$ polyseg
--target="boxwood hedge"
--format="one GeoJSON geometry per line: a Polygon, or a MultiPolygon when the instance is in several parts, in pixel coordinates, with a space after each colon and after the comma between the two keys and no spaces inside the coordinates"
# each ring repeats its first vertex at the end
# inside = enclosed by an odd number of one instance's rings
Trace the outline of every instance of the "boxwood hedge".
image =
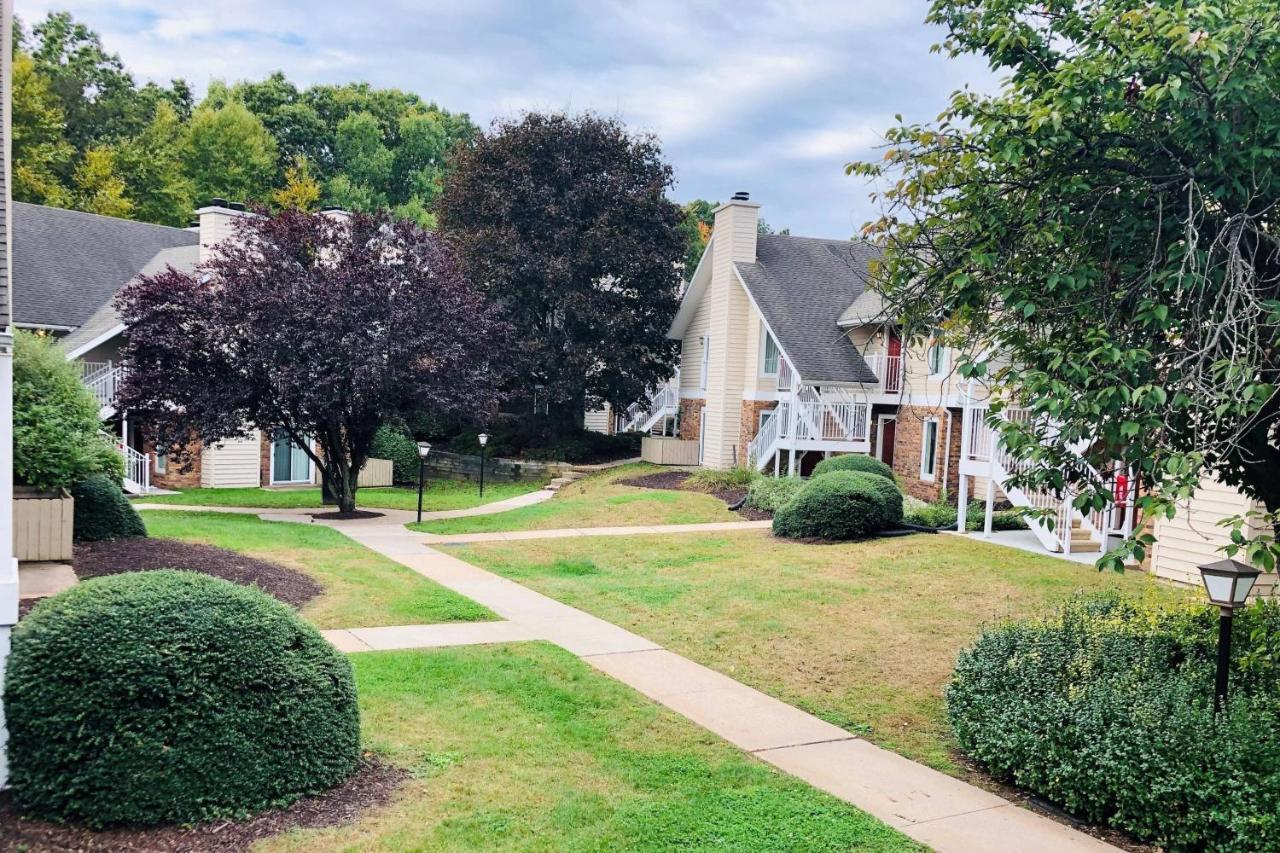
{"type": "Polygon", "coordinates": [[[837,471],[855,471],[875,474],[894,481],[894,475],[892,469],[885,463],[870,456],[859,454],[844,454],[825,459],[817,463],[812,472],[813,478],[837,471]]]}
{"type": "Polygon", "coordinates": [[[359,756],[359,720],[351,664],[290,608],[255,589],[197,573],[164,570],[116,575],[84,582],[39,604],[15,629],[4,690],[14,801],[28,814],[52,820],[81,822],[92,826],[197,822],[224,816],[238,816],[279,805],[340,782],[355,769],[359,756]]]}
{"type": "Polygon", "coordinates": [[[117,485],[105,475],[97,474],[72,487],[71,493],[74,499],[73,534],[76,541],[96,541],[146,536],[145,526],[139,514],[117,485]]]}
{"type": "Polygon", "coordinates": [[[790,538],[817,538],[838,540],[862,537],[895,526],[901,521],[903,513],[903,498],[896,485],[882,476],[858,471],[837,471],[812,478],[795,496],[774,514],[773,533],[790,538]]]}
{"type": "Polygon", "coordinates": [[[1280,607],[1259,604],[1236,618],[1232,697],[1226,709],[1215,714],[1213,698],[1217,612],[1206,607],[1139,604],[1111,595],[1075,599],[1047,620],[999,625],[984,632],[972,648],[962,653],[946,693],[947,711],[962,749],[995,775],[1036,793],[1091,822],[1110,824],[1171,851],[1256,851],[1280,849],[1280,607]]]}
{"type": "Polygon", "coordinates": [[[762,476],[752,481],[748,489],[747,505],[760,510],[775,512],[791,500],[807,485],[806,481],[796,477],[782,477],[762,476]]]}

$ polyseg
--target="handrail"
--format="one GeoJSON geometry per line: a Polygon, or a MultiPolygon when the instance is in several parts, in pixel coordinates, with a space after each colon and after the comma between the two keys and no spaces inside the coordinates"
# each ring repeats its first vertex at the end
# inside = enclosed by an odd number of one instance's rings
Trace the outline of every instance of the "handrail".
{"type": "Polygon", "coordinates": [[[885,393],[898,393],[902,388],[902,356],[893,356],[883,353],[875,353],[863,356],[865,361],[875,374],[885,393]]]}
{"type": "Polygon", "coordinates": [[[120,366],[111,367],[108,362],[108,367],[99,370],[93,374],[84,378],[84,383],[100,406],[113,406],[118,386],[124,375],[124,368],[120,366]]]}
{"type": "Polygon", "coordinates": [[[142,453],[122,442],[117,442],[117,447],[120,451],[124,459],[124,478],[126,486],[140,493],[147,493],[150,489],[150,467],[151,455],[147,453],[142,453]]]}
{"type": "Polygon", "coordinates": [[[677,369],[674,376],[658,389],[650,394],[649,399],[631,404],[627,409],[623,432],[629,432],[641,427],[648,428],[660,417],[679,407],[679,369],[677,369]]]}

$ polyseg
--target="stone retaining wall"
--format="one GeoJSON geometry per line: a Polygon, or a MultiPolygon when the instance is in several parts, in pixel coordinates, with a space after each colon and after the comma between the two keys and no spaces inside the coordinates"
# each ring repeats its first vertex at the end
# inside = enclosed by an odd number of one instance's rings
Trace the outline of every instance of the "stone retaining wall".
{"type": "MultiPolygon", "coordinates": [[[[546,480],[562,475],[573,468],[573,464],[560,462],[496,458],[490,457],[485,460],[485,477],[487,481],[504,482],[523,480],[546,480]]],[[[425,468],[428,477],[461,480],[478,480],[480,473],[480,457],[433,450],[428,457],[425,468]]]]}

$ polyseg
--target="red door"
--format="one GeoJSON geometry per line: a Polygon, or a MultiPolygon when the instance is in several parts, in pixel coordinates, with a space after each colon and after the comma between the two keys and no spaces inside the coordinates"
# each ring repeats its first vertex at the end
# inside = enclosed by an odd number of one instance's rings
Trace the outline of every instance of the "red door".
{"type": "Polygon", "coordinates": [[[901,383],[902,344],[901,338],[896,330],[890,330],[887,345],[885,372],[883,385],[885,393],[895,393],[899,391],[901,383]]]}
{"type": "Polygon", "coordinates": [[[896,431],[896,420],[892,419],[881,420],[881,429],[879,453],[880,459],[886,464],[893,468],[896,431]]]}

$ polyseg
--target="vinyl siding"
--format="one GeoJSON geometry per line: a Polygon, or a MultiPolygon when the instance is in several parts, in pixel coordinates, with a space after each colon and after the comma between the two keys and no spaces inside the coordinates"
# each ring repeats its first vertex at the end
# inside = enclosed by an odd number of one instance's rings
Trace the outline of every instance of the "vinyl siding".
{"type": "MultiPolygon", "coordinates": [[[[1174,519],[1157,519],[1155,526],[1156,541],[1152,552],[1151,569],[1158,576],[1184,583],[1200,585],[1199,565],[1224,559],[1226,555],[1218,549],[1229,541],[1229,529],[1217,526],[1219,520],[1258,508],[1258,504],[1230,486],[1205,478],[1191,500],[1179,506],[1174,519]]],[[[1259,587],[1272,585],[1264,578],[1259,581],[1259,587]]],[[[1250,533],[1258,533],[1256,524],[1250,533]]]]}
{"type": "Polygon", "coordinates": [[[225,440],[202,451],[201,486],[209,488],[255,487],[260,485],[261,446],[258,433],[253,433],[249,437],[225,440]]]}

